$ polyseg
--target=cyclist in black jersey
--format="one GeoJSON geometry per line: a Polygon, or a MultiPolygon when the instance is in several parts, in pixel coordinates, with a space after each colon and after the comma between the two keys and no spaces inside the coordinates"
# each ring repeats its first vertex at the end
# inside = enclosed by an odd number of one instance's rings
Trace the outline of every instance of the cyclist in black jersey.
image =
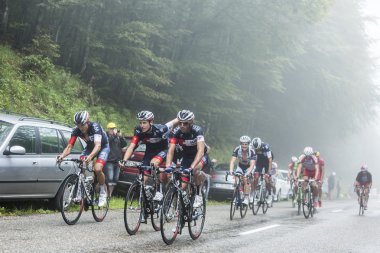
{"type": "Polygon", "coordinates": [[[364,208],[366,211],[371,185],[372,187],[372,176],[370,172],[368,171],[368,167],[365,163],[364,165],[362,165],[359,173],[357,174],[356,179],[354,184],[356,193],[357,193],[358,197],[358,200],[359,202],[360,192],[359,190],[360,186],[364,186],[364,193],[366,197],[364,208]]]}
{"type": "Polygon", "coordinates": [[[271,185],[271,180],[269,180],[270,175],[272,170],[272,166],[273,154],[268,144],[262,142],[260,138],[259,137],[255,137],[252,141],[252,145],[255,151],[257,156],[255,172],[254,173],[254,180],[252,186],[252,190],[255,190],[258,183],[258,179],[261,172],[263,170],[265,171],[265,175],[266,187],[268,191],[269,195],[268,198],[270,202],[272,198],[271,193],[272,186],[271,185]]]}
{"type": "Polygon", "coordinates": [[[102,206],[106,203],[107,197],[106,189],[105,184],[105,177],[103,172],[103,168],[106,163],[110,150],[108,138],[105,132],[99,124],[95,122],[91,122],[89,113],[86,111],[77,112],[74,116],[74,122],[76,125],[72,132],[71,137],[67,146],[62,153],[62,154],[57,157],[58,162],[62,160],[62,159],[70,154],[73,147],[77,138],[78,137],[85,141],[87,145],[85,149],[82,152],[81,157],[88,165],[97,155],[97,159],[95,163],[94,168],[100,186],[100,190],[99,201],[98,206],[102,206]]]}
{"type": "Polygon", "coordinates": [[[232,174],[236,160],[238,160],[238,164],[235,173],[239,173],[244,175],[244,197],[243,204],[248,205],[248,196],[250,190],[248,186],[248,177],[251,173],[255,165],[256,159],[256,155],[254,149],[250,145],[251,140],[249,136],[244,135],[240,137],[240,145],[235,148],[232,155],[230,162],[230,174],[232,174]]]}
{"type": "MultiPolygon", "coordinates": [[[[130,144],[125,152],[123,160],[126,161],[130,158],[135,148],[141,143],[146,144],[146,148],[144,156],[142,163],[143,166],[147,166],[152,165],[157,167],[166,159],[168,147],[168,137],[170,130],[174,127],[178,125],[178,119],[174,119],[166,123],[165,125],[161,124],[154,124],[154,114],[149,111],[142,111],[137,114],[137,118],[139,122],[139,125],[135,127],[134,134],[130,144]]],[[[160,201],[164,195],[157,190],[154,200],[160,201]]],[[[160,174],[160,179],[164,182],[168,180],[164,174],[160,174]]],[[[146,183],[149,178],[148,176],[144,176],[144,182],[146,183]]],[[[152,172],[144,171],[144,174],[149,174],[152,172]]]]}
{"type": "MultiPolygon", "coordinates": [[[[183,176],[183,180],[189,180],[187,176],[193,169],[194,181],[198,188],[194,203],[194,207],[199,207],[203,204],[203,200],[201,196],[200,188],[206,179],[206,175],[201,171],[208,162],[207,148],[203,133],[203,129],[199,126],[193,124],[194,118],[193,112],[186,110],[182,110],[177,114],[177,118],[179,121],[179,127],[175,128],[170,135],[170,140],[168,153],[166,161],[167,172],[170,172],[176,145],[179,144],[182,148],[182,158],[181,165],[183,176]]],[[[186,186],[186,184],[182,184],[183,190],[186,186]]]]}

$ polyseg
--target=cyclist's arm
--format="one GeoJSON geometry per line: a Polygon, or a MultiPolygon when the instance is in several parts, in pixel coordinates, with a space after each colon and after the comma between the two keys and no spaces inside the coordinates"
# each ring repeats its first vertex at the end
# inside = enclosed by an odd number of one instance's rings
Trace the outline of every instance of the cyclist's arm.
{"type": "Polygon", "coordinates": [[[272,160],[273,160],[271,156],[268,160],[269,160],[268,173],[269,174],[271,174],[272,170],[272,160]]]}
{"type": "Polygon", "coordinates": [[[205,143],[204,141],[198,141],[197,144],[197,153],[194,160],[193,161],[191,165],[191,168],[195,168],[197,166],[204,155],[205,143]]]}
{"type": "Polygon", "coordinates": [[[320,171],[319,168],[319,164],[316,164],[316,168],[315,179],[319,178],[320,171]]]}
{"type": "Polygon", "coordinates": [[[168,153],[167,151],[166,163],[166,167],[171,167],[173,161],[174,153],[176,145],[175,143],[170,143],[169,146],[168,153]]]}
{"type": "Polygon", "coordinates": [[[322,166],[320,166],[321,175],[320,179],[321,177],[321,182],[323,182],[325,175],[325,169],[323,164],[322,166]]]}
{"type": "Polygon", "coordinates": [[[129,159],[130,159],[131,156],[136,146],[136,144],[131,142],[126,151],[124,155],[123,160],[125,160],[125,161],[129,159]]]}
{"type": "Polygon", "coordinates": [[[256,161],[255,160],[251,160],[250,163],[250,165],[247,171],[248,176],[252,171],[255,165],[256,161]]]}
{"type": "Polygon", "coordinates": [[[101,135],[99,139],[99,137],[97,138],[95,137],[94,143],[94,147],[90,154],[88,156],[86,160],[88,162],[92,160],[93,160],[93,159],[98,153],[101,149],[101,135]]]}
{"type": "Polygon", "coordinates": [[[179,122],[180,121],[176,118],[170,121],[165,124],[168,128],[170,130],[178,126],[179,122]]]}
{"type": "Polygon", "coordinates": [[[234,172],[233,171],[235,160],[236,162],[236,157],[234,156],[232,156],[230,160],[230,173],[234,172]]]}
{"type": "Polygon", "coordinates": [[[296,177],[297,178],[299,178],[302,166],[302,163],[299,163],[297,168],[296,177]]]}
{"type": "Polygon", "coordinates": [[[62,153],[59,157],[61,158],[59,159],[62,159],[70,154],[72,150],[73,146],[73,145],[69,143],[66,147],[62,153]]]}

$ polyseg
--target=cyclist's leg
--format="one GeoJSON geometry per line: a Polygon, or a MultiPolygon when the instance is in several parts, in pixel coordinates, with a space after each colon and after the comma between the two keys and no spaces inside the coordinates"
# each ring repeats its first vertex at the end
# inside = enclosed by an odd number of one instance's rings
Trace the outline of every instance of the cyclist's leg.
{"type": "MultiPolygon", "coordinates": [[[[108,182],[109,188],[109,194],[111,197],[114,188],[116,184],[117,180],[117,178],[115,182],[114,178],[115,178],[114,172],[116,172],[114,168],[115,166],[116,165],[112,162],[107,162],[104,167],[104,172],[106,179],[107,184],[108,182]]],[[[118,167],[117,165],[116,167],[118,167]]]]}
{"type": "Polygon", "coordinates": [[[94,169],[97,176],[98,181],[101,187],[104,187],[105,181],[105,176],[103,172],[103,169],[106,163],[110,150],[109,144],[106,144],[108,145],[99,151],[97,159],[95,163],[94,169]]]}

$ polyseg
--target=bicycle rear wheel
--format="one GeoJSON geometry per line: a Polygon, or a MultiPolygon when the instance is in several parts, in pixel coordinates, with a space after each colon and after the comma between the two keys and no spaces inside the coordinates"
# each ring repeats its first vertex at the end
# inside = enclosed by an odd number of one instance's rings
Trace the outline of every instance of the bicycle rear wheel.
{"type": "Polygon", "coordinates": [[[109,185],[105,184],[106,192],[107,196],[105,205],[101,206],[99,206],[99,205],[100,185],[96,182],[95,184],[95,181],[92,185],[91,196],[92,201],[91,205],[93,217],[94,217],[95,221],[100,222],[102,222],[106,216],[108,212],[110,199],[108,186],[109,185]]]}
{"type": "Polygon", "coordinates": [[[359,207],[359,216],[364,215],[364,209],[363,200],[363,196],[360,196],[359,207]]]}
{"type": "Polygon", "coordinates": [[[131,185],[125,198],[124,213],[124,221],[125,227],[127,231],[130,235],[135,235],[138,230],[141,223],[141,219],[143,214],[142,211],[143,202],[143,198],[141,190],[141,184],[137,182],[136,182],[131,185]]]}
{"type": "MultiPolygon", "coordinates": [[[[267,201],[266,202],[266,197],[267,193],[266,189],[263,189],[262,194],[262,201],[263,199],[262,206],[262,211],[264,215],[267,212],[269,205],[267,201]]],[[[273,203],[273,200],[270,202],[273,203]]]]}
{"type": "Polygon", "coordinates": [[[312,204],[311,201],[312,201],[311,196],[311,192],[310,187],[308,187],[303,194],[304,198],[303,199],[303,203],[302,207],[304,216],[306,219],[309,218],[311,211],[312,204]]]}
{"type": "MultiPolygon", "coordinates": [[[[160,230],[160,215],[163,201],[163,197],[160,201],[153,200],[150,202],[151,208],[151,220],[152,226],[156,232],[160,230]]],[[[155,196],[157,190],[157,186],[154,191],[153,196],[155,196]]]]}
{"type": "Polygon", "coordinates": [[[237,188],[234,189],[236,190],[234,190],[230,206],[230,220],[232,220],[234,216],[235,212],[238,199],[238,196],[239,192],[237,188]]]}
{"type": "Polygon", "coordinates": [[[74,225],[79,219],[82,213],[84,206],[84,200],[83,196],[84,192],[83,186],[80,184],[78,175],[74,174],[67,178],[63,186],[62,191],[61,199],[60,201],[61,213],[64,220],[68,225],[74,225]],[[80,186],[79,191],[77,190],[80,186]]]}
{"type": "Polygon", "coordinates": [[[177,188],[173,187],[168,190],[165,196],[163,201],[163,205],[161,210],[160,221],[160,228],[162,237],[164,242],[168,245],[172,244],[176,238],[178,234],[180,229],[181,218],[181,205],[177,188]]]}
{"type": "Polygon", "coordinates": [[[195,209],[192,205],[191,210],[191,216],[188,223],[190,237],[194,240],[198,239],[202,232],[204,226],[206,211],[206,200],[205,195],[203,191],[201,191],[202,199],[203,201],[201,206],[196,208],[195,209]]]}

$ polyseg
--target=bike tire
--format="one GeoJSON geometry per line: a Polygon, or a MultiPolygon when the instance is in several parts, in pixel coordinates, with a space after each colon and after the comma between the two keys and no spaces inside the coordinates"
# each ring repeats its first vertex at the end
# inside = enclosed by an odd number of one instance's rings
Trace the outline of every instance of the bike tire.
{"type": "Polygon", "coordinates": [[[363,198],[364,197],[360,196],[359,207],[359,216],[360,216],[364,215],[364,211],[363,198]]]}
{"type": "Polygon", "coordinates": [[[60,200],[61,213],[64,220],[68,225],[72,225],[76,224],[80,217],[83,211],[84,205],[84,191],[83,186],[79,184],[79,177],[76,173],[67,178],[62,188],[62,194],[60,200]],[[81,197],[79,202],[73,200],[77,197],[76,194],[78,193],[77,189],[78,186],[81,187],[81,197]]]}
{"type": "Polygon", "coordinates": [[[231,202],[230,207],[230,220],[233,220],[234,214],[235,214],[236,206],[237,203],[236,203],[238,200],[238,196],[239,192],[237,188],[236,187],[233,193],[231,202]]]}
{"type": "Polygon", "coordinates": [[[181,208],[180,197],[177,188],[173,187],[167,191],[163,200],[163,205],[161,210],[160,219],[160,229],[163,240],[167,245],[171,245],[176,238],[179,232],[181,224],[181,217],[182,213],[181,208]]]}
{"type": "MultiPolygon", "coordinates": [[[[266,214],[267,211],[269,206],[268,202],[266,200],[266,196],[267,192],[266,189],[263,189],[262,194],[263,203],[262,204],[262,210],[263,214],[266,214]]],[[[272,202],[270,203],[273,203],[273,199],[272,202]]]]}
{"type": "Polygon", "coordinates": [[[300,215],[301,213],[302,200],[303,198],[302,191],[300,188],[297,193],[297,214],[300,215]]]}
{"type": "Polygon", "coordinates": [[[92,185],[91,194],[91,198],[92,200],[91,205],[92,213],[94,220],[98,222],[102,222],[106,216],[108,212],[109,208],[110,197],[109,196],[109,189],[107,183],[106,186],[105,184],[107,197],[105,205],[101,206],[98,205],[99,201],[100,189],[99,184],[94,182],[92,185]]]}
{"type": "Polygon", "coordinates": [[[307,220],[308,219],[310,215],[311,207],[310,209],[311,203],[311,199],[310,190],[308,187],[303,194],[304,198],[303,199],[303,203],[302,207],[304,216],[307,220]]]}
{"type": "Polygon", "coordinates": [[[253,209],[253,214],[256,215],[257,215],[260,208],[262,204],[262,200],[260,195],[259,198],[257,198],[260,193],[256,190],[255,192],[253,206],[252,211],[253,209]],[[255,206],[255,199],[258,199],[257,201],[255,206]]]}
{"type": "Polygon", "coordinates": [[[201,191],[202,199],[203,201],[201,206],[197,208],[191,207],[191,217],[189,217],[188,227],[189,231],[190,237],[194,240],[198,239],[201,234],[202,233],[205,221],[206,213],[206,200],[205,195],[203,191],[201,191]]]}
{"type": "MultiPolygon", "coordinates": [[[[156,201],[152,200],[150,203],[151,207],[150,206],[151,216],[151,220],[152,226],[155,231],[159,231],[160,229],[160,216],[163,200],[165,198],[162,198],[161,201],[156,201]]],[[[155,196],[157,189],[156,187],[156,190],[153,195],[154,196],[155,196]]]]}
{"type": "Polygon", "coordinates": [[[143,197],[141,189],[141,184],[137,182],[134,182],[130,187],[125,198],[124,209],[124,224],[128,234],[133,235],[137,232],[140,226],[143,213],[143,197]]]}
{"type": "Polygon", "coordinates": [[[242,200],[241,199],[240,210],[240,214],[241,218],[244,218],[248,210],[248,205],[246,205],[242,203],[244,201],[242,200]]]}

